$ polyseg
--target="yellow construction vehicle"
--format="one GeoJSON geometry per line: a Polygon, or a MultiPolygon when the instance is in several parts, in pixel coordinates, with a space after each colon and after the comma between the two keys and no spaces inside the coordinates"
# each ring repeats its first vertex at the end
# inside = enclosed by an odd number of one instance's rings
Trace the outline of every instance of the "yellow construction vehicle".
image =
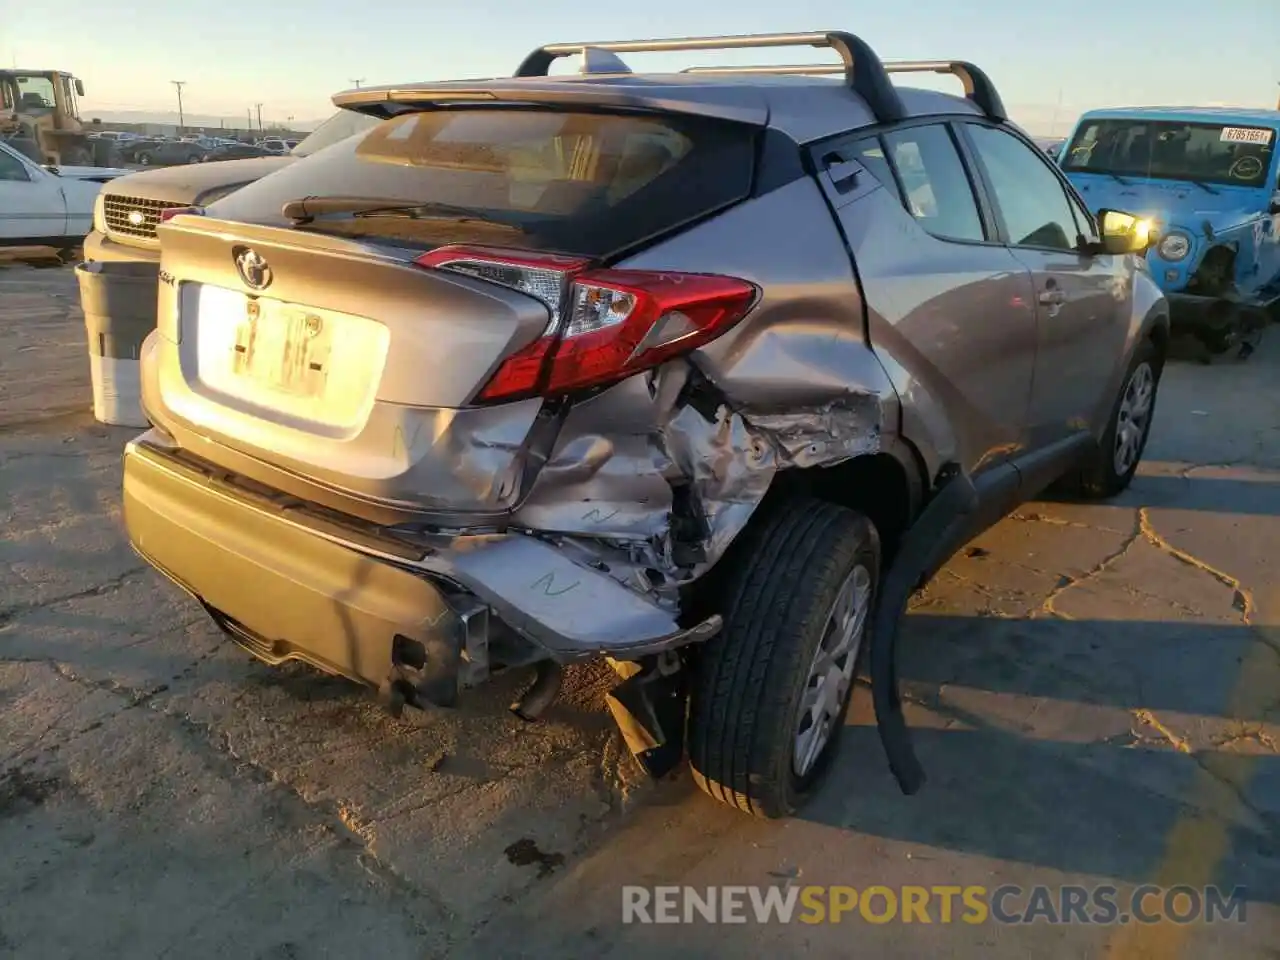
{"type": "Polygon", "coordinates": [[[110,141],[91,137],[92,128],[87,128],[80,120],[78,101],[85,93],[83,82],[69,73],[55,70],[0,69],[0,137],[40,164],[76,166],[81,165],[111,166],[115,164],[115,145],[110,141]]]}

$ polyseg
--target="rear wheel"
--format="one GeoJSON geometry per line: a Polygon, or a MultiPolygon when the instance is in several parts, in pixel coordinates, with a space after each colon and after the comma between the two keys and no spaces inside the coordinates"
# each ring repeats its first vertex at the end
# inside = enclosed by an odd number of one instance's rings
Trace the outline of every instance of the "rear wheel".
{"type": "Polygon", "coordinates": [[[1145,340],[1135,352],[1112,410],[1110,423],[1095,455],[1082,471],[1080,487],[1083,496],[1092,499],[1102,499],[1117,495],[1129,486],[1140,462],[1148,439],[1154,414],[1162,361],[1153,341],[1145,340]]]}
{"type": "Polygon", "coordinates": [[[118,147],[110,140],[101,139],[94,142],[93,149],[93,164],[97,166],[108,167],[118,166],[121,161],[118,147]]]}
{"type": "Polygon", "coordinates": [[[88,148],[78,145],[64,147],[60,152],[60,164],[68,166],[90,166],[93,162],[92,155],[88,148]]]}
{"type": "Polygon", "coordinates": [[[805,498],[782,504],[738,545],[740,561],[727,576],[723,631],[698,652],[690,711],[689,752],[695,780],[703,790],[720,801],[762,818],[779,818],[793,813],[822,778],[836,750],[878,587],[881,548],[875,528],[865,516],[840,506],[805,498]]]}

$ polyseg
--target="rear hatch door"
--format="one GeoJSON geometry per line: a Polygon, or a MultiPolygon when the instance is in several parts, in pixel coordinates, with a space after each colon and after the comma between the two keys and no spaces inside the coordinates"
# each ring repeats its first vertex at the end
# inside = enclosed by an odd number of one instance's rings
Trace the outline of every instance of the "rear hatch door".
{"type": "Polygon", "coordinates": [[[216,460],[219,445],[365,498],[484,513],[510,508],[525,481],[542,400],[531,398],[489,407],[476,399],[503,360],[539,338],[555,320],[562,282],[553,272],[514,285],[489,272],[486,279],[421,266],[417,259],[446,244],[480,245],[592,263],[607,261],[747,196],[751,190],[756,130],[749,126],[704,118],[508,109],[428,110],[400,115],[211,204],[205,217],[181,216],[161,226],[162,270],[170,292],[161,297],[162,353],[154,379],[158,415],[213,442],[202,453],[216,460]]]}

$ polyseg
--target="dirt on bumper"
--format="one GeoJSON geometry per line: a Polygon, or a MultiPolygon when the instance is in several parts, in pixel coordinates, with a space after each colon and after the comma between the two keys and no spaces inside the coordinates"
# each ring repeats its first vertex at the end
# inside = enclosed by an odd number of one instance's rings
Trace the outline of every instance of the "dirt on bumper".
{"type": "Polygon", "coordinates": [[[577,564],[550,543],[522,534],[460,537],[417,548],[385,539],[364,538],[277,501],[243,495],[217,476],[175,455],[155,430],[128,444],[124,465],[124,515],[132,546],[148,561],[198,599],[229,633],[258,657],[275,664],[293,658],[380,689],[410,688],[432,703],[451,704],[459,688],[485,676],[490,614],[529,644],[534,656],[565,662],[592,656],[637,657],[708,638],[719,628],[718,617],[685,630],[671,614],[602,573],[577,564]]]}
{"type": "Polygon", "coordinates": [[[427,654],[403,665],[430,675],[411,678],[449,700],[448,691],[456,690],[463,624],[441,591],[426,579],[370,557],[232,497],[208,483],[207,479],[135,441],[128,446],[124,462],[124,516],[133,547],[149,562],[197,598],[227,632],[258,657],[275,664],[294,658],[374,687],[390,686],[406,648],[427,654]]]}

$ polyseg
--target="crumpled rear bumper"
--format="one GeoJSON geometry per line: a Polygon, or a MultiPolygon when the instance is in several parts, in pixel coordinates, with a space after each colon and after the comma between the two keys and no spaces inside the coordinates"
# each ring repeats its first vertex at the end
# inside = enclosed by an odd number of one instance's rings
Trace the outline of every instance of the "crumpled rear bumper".
{"type": "Polygon", "coordinates": [[[130,442],[124,457],[124,514],[132,545],[147,560],[202,602],[228,631],[260,658],[275,663],[294,658],[378,688],[404,681],[429,693],[432,702],[450,702],[463,676],[485,652],[490,613],[554,661],[565,662],[599,655],[634,658],[708,638],[719,629],[719,617],[684,630],[669,613],[606,575],[573,562],[551,543],[525,534],[441,538],[439,546],[415,545],[344,524],[341,520],[308,511],[299,501],[243,490],[212,470],[177,454],[156,430],[130,442]]]}

